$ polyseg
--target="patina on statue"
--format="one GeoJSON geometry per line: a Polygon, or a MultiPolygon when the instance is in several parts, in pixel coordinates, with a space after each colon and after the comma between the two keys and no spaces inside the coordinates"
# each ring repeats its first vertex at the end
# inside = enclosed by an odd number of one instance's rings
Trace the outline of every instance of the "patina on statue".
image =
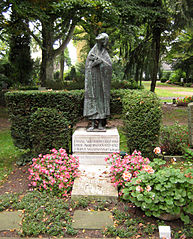
{"type": "Polygon", "coordinates": [[[84,116],[91,120],[91,127],[88,128],[87,131],[94,131],[98,130],[101,131],[105,131],[105,127],[104,123],[106,119],[110,114],[110,86],[112,75],[112,63],[109,55],[106,49],[109,37],[106,33],[100,33],[96,38],[96,43],[94,47],[90,51],[87,57],[85,69],[85,88],[84,111],[84,116]],[[98,124],[95,122],[98,121],[98,124]]]}

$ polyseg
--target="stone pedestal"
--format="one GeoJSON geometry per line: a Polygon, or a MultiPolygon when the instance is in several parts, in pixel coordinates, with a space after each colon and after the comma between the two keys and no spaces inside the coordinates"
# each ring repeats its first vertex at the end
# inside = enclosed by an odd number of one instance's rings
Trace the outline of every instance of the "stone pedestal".
{"type": "Polygon", "coordinates": [[[119,146],[120,142],[119,135],[117,128],[110,128],[105,131],[107,132],[88,132],[87,133],[86,128],[78,128],[74,133],[72,137],[72,147],[73,155],[78,156],[79,158],[80,164],[91,165],[105,165],[105,161],[104,160],[106,156],[111,153],[120,151],[119,150],[119,146]]]}
{"type": "Polygon", "coordinates": [[[191,148],[193,145],[193,103],[189,103],[188,106],[188,120],[189,134],[189,141],[191,148]]]}

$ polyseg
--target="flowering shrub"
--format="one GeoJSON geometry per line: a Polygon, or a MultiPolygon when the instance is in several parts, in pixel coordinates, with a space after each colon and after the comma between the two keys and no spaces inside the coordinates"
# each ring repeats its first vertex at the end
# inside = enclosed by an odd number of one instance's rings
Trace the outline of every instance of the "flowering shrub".
{"type": "Polygon", "coordinates": [[[192,195],[193,179],[193,170],[189,169],[185,172],[181,172],[180,169],[168,168],[162,168],[158,170],[153,174],[149,174],[145,171],[141,171],[137,178],[133,178],[132,181],[128,182],[123,190],[123,198],[130,201],[143,210],[148,217],[152,215],[156,217],[162,218],[168,214],[175,216],[181,217],[184,222],[189,223],[189,217],[184,213],[193,214],[193,199],[192,195]]]}
{"type": "Polygon", "coordinates": [[[193,97],[191,96],[188,97],[187,95],[185,98],[181,99],[177,98],[177,106],[186,106],[191,102],[193,102],[193,97]]]}
{"type": "Polygon", "coordinates": [[[47,190],[45,191],[51,192],[56,195],[63,196],[67,196],[72,187],[74,179],[78,176],[78,171],[79,163],[77,158],[71,155],[68,156],[65,150],[61,148],[57,151],[56,149],[52,149],[50,154],[42,155],[40,154],[38,158],[33,158],[33,163],[28,170],[29,170],[30,174],[29,178],[31,181],[30,187],[31,186],[41,191],[47,190]]]}
{"type": "Polygon", "coordinates": [[[131,155],[126,155],[122,158],[119,153],[114,153],[105,158],[105,161],[109,162],[111,164],[110,171],[111,180],[114,185],[114,186],[118,186],[119,189],[125,187],[126,182],[130,182],[132,178],[137,177],[137,176],[141,170],[143,170],[149,173],[154,173],[154,171],[150,165],[149,166],[150,160],[147,158],[143,158],[141,154],[141,152],[133,151],[135,152],[131,155]]]}

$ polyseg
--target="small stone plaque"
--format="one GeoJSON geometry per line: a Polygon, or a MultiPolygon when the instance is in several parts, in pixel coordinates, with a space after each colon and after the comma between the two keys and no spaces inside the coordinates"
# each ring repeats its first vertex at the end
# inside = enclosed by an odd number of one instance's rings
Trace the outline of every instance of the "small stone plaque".
{"type": "Polygon", "coordinates": [[[113,226],[113,222],[112,215],[109,211],[99,211],[101,212],[95,211],[92,212],[88,211],[76,210],[74,213],[72,227],[75,229],[90,229],[92,230],[103,229],[108,226],[113,226]]]}
{"type": "Polygon", "coordinates": [[[4,211],[0,213],[0,231],[9,230],[18,230],[20,229],[20,225],[19,224],[21,223],[22,219],[22,212],[20,211],[15,211],[11,212],[7,211],[4,211]]]}

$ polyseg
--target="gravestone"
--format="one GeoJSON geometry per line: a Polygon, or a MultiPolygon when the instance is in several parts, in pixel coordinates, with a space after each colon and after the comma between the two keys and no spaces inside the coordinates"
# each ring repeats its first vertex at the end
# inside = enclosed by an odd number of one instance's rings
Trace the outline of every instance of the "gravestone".
{"type": "Polygon", "coordinates": [[[189,139],[190,147],[192,147],[193,145],[193,103],[189,103],[188,106],[188,120],[189,134],[189,139]]]}
{"type": "Polygon", "coordinates": [[[106,129],[106,132],[89,132],[84,128],[78,128],[74,133],[72,137],[72,149],[74,156],[78,156],[80,164],[91,165],[104,165],[106,164],[104,159],[108,156],[108,154],[119,151],[119,144],[120,142],[118,130],[116,128],[112,128],[106,129]]]}
{"type": "Polygon", "coordinates": [[[92,229],[90,230],[104,229],[105,227],[112,226],[114,225],[111,212],[107,211],[88,211],[76,210],[74,213],[72,227],[76,229],[92,229]]]}

